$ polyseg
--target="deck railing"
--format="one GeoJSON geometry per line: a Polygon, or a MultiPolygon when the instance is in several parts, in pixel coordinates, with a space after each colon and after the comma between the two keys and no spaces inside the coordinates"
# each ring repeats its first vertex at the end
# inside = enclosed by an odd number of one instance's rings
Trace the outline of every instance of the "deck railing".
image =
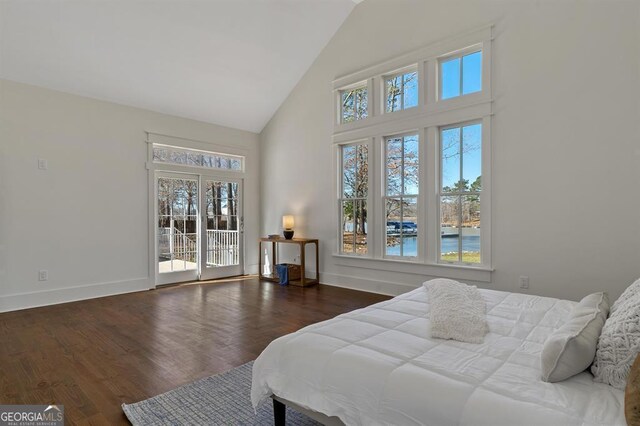
{"type": "Polygon", "coordinates": [[[236,230],[207,230],[207,242],[206,246],[207,254],[207,266],[222,266],[239,265],[239,232],[236,230]]]}
{"type": "MultiPolygon", "coordinates": [[[[231,230],[207,230],[206,236],[207,266],[227,266],[239,264],[239,232],[231,230]]],[[[189,262],[197,262],[197,233],[185,233],[175,228],[166,227],[159,229],[159,249],[160,257],[170,260],[173,253],[173,260],[185,260],[189,262]]]]}
{"type": "Polygon", "coordinates": [[[159,239],[158,244],[160,256],[169,260],[173,254],[173,260],[185,260],[189,262],[197,262],[197,234],[193,233],[185,233],[175,228],[166,227],[166,228],[159,228],[159,239]]]}

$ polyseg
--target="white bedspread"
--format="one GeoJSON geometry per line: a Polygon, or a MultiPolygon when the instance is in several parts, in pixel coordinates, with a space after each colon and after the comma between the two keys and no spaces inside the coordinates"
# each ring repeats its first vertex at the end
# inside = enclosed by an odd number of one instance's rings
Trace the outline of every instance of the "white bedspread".
{"type": "Polygon", "coordinates": [[[253,364],[252,403],[257,405],[273,394],[315,411],[338,417],[347,425],[450,425],[457,424],[480,425],[624,425],[624,392],[594,381],[590,373],[584,372],[564,382],[547,384],[540,379],[540,353],[546,337],[564,322],[575,302],[481,289],[487,304],[487,320],[489,331],[482,345],[429,338],[427,290],[421,287],[396,298],[313,325],[273,341],[253,364]]]}

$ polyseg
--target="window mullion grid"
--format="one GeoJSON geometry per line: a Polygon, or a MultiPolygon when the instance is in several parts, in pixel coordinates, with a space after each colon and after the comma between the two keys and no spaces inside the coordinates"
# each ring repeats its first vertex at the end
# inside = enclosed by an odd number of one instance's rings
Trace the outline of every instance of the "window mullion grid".
{"type": "Polygon", "coordinates": [[[356,221],[357,203],[355,198],[353,198],[348,201],[351,203],[352,207],[352,216],[351,220],[352,228],[352,247],[351,252],[352,254],[356,254],[356,221]]]}
{"type": "Polygon", "coordinates": [[[390,105],[390,96],[391,90],[390,85],[391,87],[390,81],[392,80],[383,77],[384,85],[384,91],[385,95],[384,100],[384,104],[383,108],[385,113],[392,112],[393,112],[392,107],[392,105],[390,105]]]}
{"type": "Polygon", "coordinates": [[[400,84],[401,89],[400,94],[400,110],[404,110],[404,74],[401,74],[400,76],[401,82],[401,86],[400,84]]]}
{"type": "Polygon", "coordinates": [[[464,56],[462,54],[460,57],[460,73],[459,80],[460,92],[459,96],[463,96],[464,91],[463,90],[463,71],[464,73],[463,66],[463,60],[464,56]]]}
{"type": "MultiPolygon", "coordinates": [[[[387,163],[388,153],[388,139],[382,137],[383,147],[383,156],[380,160],[379,164],[380,164],[384,171],[384,178],[382,184],[383,188],[382,189],[383,222],[384,224],[384,244],[382,250],[382,255],[384,258],[387,254],[388,236],[388,210],[387,212],[388,206],[389,197],[388,190],[388,167],[387,163]]],[[[388,87],[388,83],[385,80],[385,88],[388,87]]],[[[388,102],[389,97],[387,93],[386,102],[388,102]]],[[[387,107],[385,105],[385,112],[387,107]]]]}
{"type": "Polygon", "coordinates": [[[358,120],[358,109],[359,111],[358,104],[358,90],[356,89],[354,89],[352,93],[353,93],[354,101],[354,121],[358,120]]]}
{"type": "MultiPolygon", "coordinates": [[[[461,262],[462,260],[462,220],[463,216],[462,211],[462,185],[464,181],[463,169],[463,153],[464,147],[462,125],[458,129],[459,134],[460,148],[460,174],[459,172],[460,179],[459,186],[460,188],[458,198],[459,205],[458,206],[459,210],[458,235],[459,235],[458,242],[458,261],[461,262]]],[[[462,74],[462,60],[461,62],[461,76],[462,74]]]]}
{"type": "Polygon", "coordinates": [[[387,256],[388,238],[387,224],[388,220],[388,203],[393,200],[393,194],[389,190],[389,172],[387,160],[389,155],[389,138],[384,138],[384,162],[382,163],[384,168],[384,176],[383,201],[384,219],[383,221],[385,225],[385,234],[383,252],[383,256],[387,256]]]}
{"type": "MultiPolygon", "coordinates": [[[[354,200],[354,209],[356,204],[358,206],[356,210],[362,216],[364,209],[362,208],[363,204],[368,199],[365,197],[359,197],[354,200]]],[[[357,247],[357,235],[356,220],[356,216],[354,213],[354,254],[358,254],[356,249],[357,247]]],[[[363,228],[363,232],[365,224],[362,217],[359,219],[362,220],[363,228]]],[[[369,253],[368,246],[368,238],[367,241],[367,254],[369,253]]]]}
{"type": "MultiPolygon", "coordinates": [[[[354,168],[355,184],[354,191],[351,202],[352,204],[352,247],[352,254],[357,254],[356,245],[357,247],[357,240],[356,217],[358,210],[358,194],[360,183],[360,177],[358,174],[358,167],[360,159],[360,149],[359,145],[355,145],[355,155],[354,168]]],[[[356,105],[357,97],[355,97],[354,102],[354,106],[356,105]]],[[[358,116],[354,111],[354,118],[358,116]]]]}
{"type": "Polygon", "coordinates": [[[403,256],[403,252],[404,224],[404,205],[403,207],[404,198],[401,194],[399,198],[400,206],[400,234],[399,232],[400,238],[400,256],[402,257],[403,256]]]}
{"type": "Polygon", "coordinates": [[[401,140],[400,148],[401,146],[400,155],[401,162],[400,164],[401,184],[399,194],[400,192],[400,256],[404,256],[404,207],[405,169],[405,160],[404,156],[405,146],[405,137],[403,136],[401,140]]]}
{"type": "MultiPolygon", "coordinates": [[[[345,199],[344,194],[344,145],[339,150],[340,157],[339,162],[340,177],[339,178],[339,193],[338,202],[340,231],[339,242],[340,243],[339,252],[342,253],[344,252],[344,231],[345,227],[344,218],[344,203],[345,199]]],[[[342,121],[344,114],[344,103],[341,93],[340,97],[341,101],[341,115],[340,120],[342,121]]]]}
{"type": "MultiPolygon", "coordinates": [[[[345,203],[348,199],[345,195],[344,187],[345,183],[344,180],[345,176],[344,159],[344,151],[345,147],[343,146],[341,149],[341,158],[340,162],[341,166],[341,174],[340,197],[340,207],[339,205],[341,229],[340,231],[341,237],[341,244],[340,251],[344,253],[344,239],[345,223],[344,207],[345,203]]],[[[344,101],[342,101],[343,107],[344,110],[344,101]]],[[[343,115],[344,118],[344,112],[343,115]]]]}
{"type": "Polygon", "coordinates": [[[386,255],[387,240],[388,236],[387,223],[387,210],[388,196],[386,195],[386,191],[385,191],[381,198],[382,204],[383,216],[382,214],[383,219],[384,227],[383,226],[384,232],[383,247],[382,252],[382,256],[385,257],[386,255]]]}
{"type": "Polygon", "coordinates": [[[458,258],[458,262],[462,262],[462,206],[462,195],[460,192],[457,196],[458,200],[457,199],[458,205],[458,258]]]}

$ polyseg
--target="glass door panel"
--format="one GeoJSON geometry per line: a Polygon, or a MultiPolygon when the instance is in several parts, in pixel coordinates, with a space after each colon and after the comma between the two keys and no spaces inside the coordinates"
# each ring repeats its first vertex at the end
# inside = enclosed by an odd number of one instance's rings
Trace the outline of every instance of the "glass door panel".
{"type": "Polygon", "coordinates": [[[204,220],[203,255],[201,279],[210,279],[243,274],[242,261],[242,209],[241,182],[225,179],[203,178],[204,189],[204,204],[206,208],[206,214],[204,220]]]}
{"type": "Polygon", "coordinates": [[[162,174],[157,176],[156,182],[157,194],[157,252],[158,284],[163,284],[198,279],[198,246],[199,186],[197,178],[175,176],[162,174]]]}

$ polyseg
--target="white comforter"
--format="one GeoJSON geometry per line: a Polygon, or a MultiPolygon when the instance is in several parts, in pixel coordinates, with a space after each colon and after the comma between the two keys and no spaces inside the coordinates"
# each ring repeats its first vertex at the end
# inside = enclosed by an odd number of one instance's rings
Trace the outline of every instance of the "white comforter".
{"type": "Polygon", "coordinates": [[[541,350],[546,337],[564,322],[575,302],[541,297],[487,290],[480,290],[487,303],[487,320],[490,331],[481,345],[429,338],[427,290],[421,287],[396,298],[313,325],[273,341],[253,364],[252,401],[255,407],[273,394],[315,411],[338,417],[347,425],[450,425],[457,424],[480,425],[624,425],[624,393],[607,385],[594,382],[590,373],[584,372],[558,384],[541,382],[539,363],[541,350]]]}

